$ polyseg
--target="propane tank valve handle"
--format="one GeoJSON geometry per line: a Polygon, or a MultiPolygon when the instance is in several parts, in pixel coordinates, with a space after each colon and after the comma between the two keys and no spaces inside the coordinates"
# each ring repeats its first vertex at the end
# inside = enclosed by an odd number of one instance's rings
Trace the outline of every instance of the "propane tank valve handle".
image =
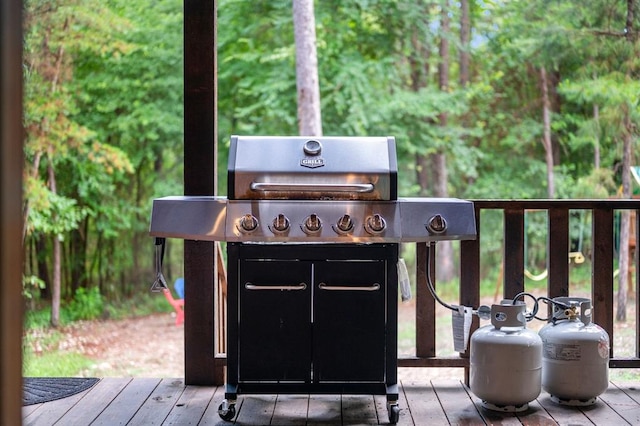
{"type": "Polygon", "coordinates": [[[540,319],[536,317],[539,307],[539,299],[532,294],[527,292],[522,292],[517,294],[512,300],[512,304],[515,305],[517,300],[518,299],[523,296],[528,296],[534,300],[534,306],[532,311],[523,313],[527,322],[529,322],[535,318],[540,319]]]}

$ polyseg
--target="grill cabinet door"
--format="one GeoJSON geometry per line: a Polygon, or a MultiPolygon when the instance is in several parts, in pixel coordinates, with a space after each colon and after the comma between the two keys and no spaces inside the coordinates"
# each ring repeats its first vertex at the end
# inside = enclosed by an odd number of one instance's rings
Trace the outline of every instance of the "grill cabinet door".
{"type": "Polygon", "coordinates": [[[240,260],[239,303],[239,382],[259,381],[276,382],[311,382],[311,266],[310,262],[271,260],[240,260]]]}
{"type": "Polygon", "coordinates": [[[379,382],[385,379],[386,266],[385,260],[364,260],[354,261],[345,260],[314,263],[314,382],[379,382]]]}

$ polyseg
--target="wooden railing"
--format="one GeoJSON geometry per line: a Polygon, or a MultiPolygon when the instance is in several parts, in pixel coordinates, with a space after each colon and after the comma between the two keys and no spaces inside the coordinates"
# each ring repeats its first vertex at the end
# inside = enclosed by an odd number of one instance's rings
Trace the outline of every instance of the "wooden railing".
{"type": "MultiPolygon", "coordinates": [[[[482,238],[488,234],[482,232],[481,213],[486,210],[501,210],[504,218],[503,239],[503,297],[510,298],[525,290],[525,210],[546,211],[548,216],[547,255],[548,280],[547,297],[569,296],[570,211],[590,211],[592,216],[592,240],[591,247],[592,284],[591,299],[594,307],[592,320],[607,331],[613,344],[614,338],[614,294],[616,286],[614,282],[615,225],[614,220],[616,211],[629,210],[636,212],[640,209],[640,200],[474,200],[478,236],[476,240],[460,242],[460,291],[458,304],[477,308],[480,304],[480,288],[482,253],[480,249],[482,238]]],[[[435,255],[429,256],[435,248],[424,244],[418,244],[416,260],[416,329],[415,356],[401,356],[398,361],[399,367],[460,367],[465,369],[465,376],[468,383],[469,361],[468,351],[457,356],[436,356],[436,302],[428,291],[426,270],[427,258],[431,263],[432,280],[435,280],[435,255]]],[[[635,318],[627,319],[635,328],[634,355],[629,357],[614,357],[614,344],[611,345],[610,368],[640,368],[640,325],[639,292],[634,293],[635,301],[635,318]]],[[[634,231],[630,239],[636,242],[640,225],[640,215],[633,214],[634,220],[630,227],[634,231]]],[[[634,250],[634,256],[629,266],[635,266],[635,282],[639,283],[638,250],[634,250]]],[[[478,318],[474,316],[472,331],[479,326],[478,318]]]]}
{"type": "MultiPolygon", "coordinates": [[[[614,279],[615,234],[616,230],[614,220],[616,211],[629,210],[637,213],[640,208],[640,200],[476,200],[474,203],[478,236],[476,240],[460,242],[460,287],[458,304],[465,306],[477,307],[481,305],[480,285],[483,254],[480,249],[482,241],[490,232],[483,232],[481,216],[482,211],[494,210],[501,211],[504,217],[503,234],[502,288],[504,298],[510,298],[525,290],[525,211],[546,211],[548,224],[547,247],[547,297],[570,296],[569,289],[570,216],[572,211],[590,211],[592,220],[590,257],[592,273],[591,299],[594,307],[592,320],[608,332],[611,342],[614,342],[614,318],[615,314],[614,297],[616,286],[614,279]]],[[[415,355],[398,357],[399,367],[452,367],[464,369],[467,383],[469,370],[469,352],[448,356],[437,355],[436,328],[436,302],[427,288],[427,258],[430,262],[432,279],[435,283],[435,246],[416,244],[416,292],[415,297],[416,313],[415,355]]],[[[610,368],[640,368],[640,291],[635,291],[635,317],[627,319],[635,328],[634,354],[628,357],[613,356],[615,347],[611,345],[610,368]]],[[[225,310],[225,291],[218,295],[218,325],[217,334],[219,353],[215,356],[216,384],[223,384],[223,369],[226,359],[224,352],[225,310]]],[[[629,269],[635,271],[635,283],[640,282],[638,250],[635,250],[629,269]]],[[[637,241],[640,224],[640,215],[634,214],[631,239],[637,241]]],[[[474,315],[471,332],[479,327],[479,319],[474,315]]]]}

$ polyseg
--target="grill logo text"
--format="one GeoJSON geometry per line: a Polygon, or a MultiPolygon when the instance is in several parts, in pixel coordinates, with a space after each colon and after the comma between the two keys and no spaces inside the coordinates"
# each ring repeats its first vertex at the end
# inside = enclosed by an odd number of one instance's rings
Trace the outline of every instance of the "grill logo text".
{"type": "Polygon", "coordinates": [[[304,167],[313,168],[321,167],[325,165],[324,158],[304,158],[300,160],[300,165],[304,167]]]}

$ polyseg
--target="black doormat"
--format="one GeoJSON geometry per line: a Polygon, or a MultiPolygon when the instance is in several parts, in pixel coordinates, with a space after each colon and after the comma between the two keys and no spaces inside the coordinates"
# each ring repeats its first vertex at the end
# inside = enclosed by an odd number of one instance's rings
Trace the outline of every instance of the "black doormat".
{"type": "Polygon", "coordinates": [[[100,379],[94,378],[23,378],[23,406],[51,401],[67,397],[76,394],[92,387],[100,379]]]}

